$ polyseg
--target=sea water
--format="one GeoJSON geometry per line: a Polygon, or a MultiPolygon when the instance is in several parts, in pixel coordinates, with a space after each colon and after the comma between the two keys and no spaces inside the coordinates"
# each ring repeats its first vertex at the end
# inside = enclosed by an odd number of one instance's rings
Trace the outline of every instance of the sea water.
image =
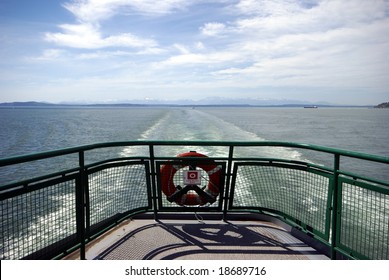
{"type": "MultiPolygon", "coordinates": [[[[102,142],[141,140],[200,140],[223,141],[283,141],[319,145],[389,157],[389,110],[364,108],[321,108],[317,109],[295,108],[209,107],[131,107],[129,108],[82,108],[0,109],[0,158],[77,146],[102,142]]],[[[306,150],[265,148],[261,152],[263,157],[273,157],[307,161],[332,166],[333,158],[328,156],[310,152],[306,150]]],[[[125,147],[114,150],[114,154],[107,154],[106,157],[135,156],[148,152],[137,147],[125,147]]],[[[368,175],[379,178],[389,179],[389,171],[385,165],[374,165],[368,168],[368,175]]],[[[227,156],[227,149],[206,147],[198,151],[213,156],[227,156]]],[[[165,147],[156,151],[159,155],[172,156],[188,151],[170,147],[165,147]]],[[[359,172],[367,169],[358,161],[350,161],[350,170],[359,172]]],[[[7,174],[0,174],[0,185],[4,176],[19,175],[10,169],[7,174]]],[[[90,159],[98,161],[98,154],[90,159]]],[[[245,155],[250,154],[249,149],[245,149],[245,155]]],[[[184,147],[189,150],[197,147],[184,147]]]]}
{"type": "MultiPolygon", "coordinates": [[[[200,140],[223,141],[277,141],[296,142],[319,145],[389,157],[389,110],[361,108],[323,108],[315,109],[293,108],[201,107],[194,108],[188,107],[139,107],[132,108],[36,108],[0,109],[0,158],[103,142],[142,140],[200,140]]],[[[266,148],[261,151],[263,157],[280,158],[307,161],[318,164],[332,165],[333,159],[301,149],[281,148],[266,148]]],[[[160,147],[155,151],[159,155],[171,156],[194,149],[212,156],[227,156],[228,150],[222,147],[183,147],[160,147]]],[[[101,160],[100,156],[111,157],[122,157],[146,154],[147,150],[137,147],[120,147],[99,155],[91,155],[92,161],[101,160]]],[[[367,168],[361,162],[351,162],[351,171],[368,171],[367,175],[388,181],[388,166],[378,165],[367,168]]],[[[0,184],[13,178],[17,179],[21,170],[12,168],[0,171],[0,184]]],[[[38,228],[53,217],[59,219],[54,212],[37,218],[33,224],[29,225],[30,229],[38,228]]],[[[66,207],[66,202],[73,200],[68,191],[60,194],[54,194],[52,198],[58,200],[58,207],[66,207]]],[[[50,163],[37,164],[39,165],[27,167],[23,172],[36,175],[39,170],[48,171],[50,163]]],[[[243,156],[250,156],[250,148],[236,151],[243,156]]],[[[29,239],[46,239],[50,237],[40,236],[37,229],[37,236],[29,235],[29,239]]],[[[16,236],[11,242],[16,244],[25,236],[16,236]]],[[[1,252],[1,258],[7,258],[8,252],[1,252]]],[[[69,161],[77,162],[77,158],[69,158],[69,161]]],[[[65,167],[67,162],[61,162],[65,167]]]]}
{"type": "Polygon", "coordinates": [[[189,108],[185,107],[172,108],[158,107],[129,108],[78,108],[26,109],[0,109],[0,158],[67,147],[103,142],[137,140],[211,140],[222,141],[226,140],[257,141],[263,140],[297,142],[327,146],[380,155],[389,156],[389,110],[381,109],[357,108],[322,108],[316,109],[294,108],[208,107],[189,108]]]}

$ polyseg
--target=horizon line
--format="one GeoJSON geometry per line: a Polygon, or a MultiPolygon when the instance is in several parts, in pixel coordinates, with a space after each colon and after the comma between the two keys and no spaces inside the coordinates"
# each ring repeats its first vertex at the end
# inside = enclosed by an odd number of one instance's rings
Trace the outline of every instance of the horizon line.
{"type": "Polygon", "coordinates": [[[363,105],[343,104],[325,104],[320,102],[316,103],[310,103],[306,102],[298,103],[267,104],[259,104],[237,103],[222,103],[214,104],[216,103],[203,104],[189,103],[185,104],[181,103],[151,103],[133,103],[129,102],[107,103],[93,103],[78,103],[76,102],[56,103],[41,101],[16,101],[12,102],[4,102],[0,103],[0,107],[4,108],[11,107],[121,107],[147,107],[145,106],[156,107],[158,106],[163,107],[300,107],[309,106],[332,107],[375,107],[383,103],[374,105],[370,104],[363,105]]]}

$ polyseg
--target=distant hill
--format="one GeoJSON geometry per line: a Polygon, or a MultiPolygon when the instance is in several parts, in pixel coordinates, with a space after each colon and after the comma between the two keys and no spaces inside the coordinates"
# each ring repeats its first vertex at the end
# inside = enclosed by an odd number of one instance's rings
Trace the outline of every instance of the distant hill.
{"type": "Polygon", "coordinates": [[[62,108],[83,107],[127,107],[148,106],[153,106],[153,104],[148,105],[146,104],[135,104],[123,103],[101,104],[95,103],[97,104],[80,104],[74,103],[60,104],[54,103],[38,102],[30,101],[28,102],[12,102],[0,103],[0,108],[22,108],[26,107],[33,108],[62,108]]]}
{"type": "Polygon", "coordinates": [[[382,103],[376,106],[373,107],[375,108],[389,108],[389,102],[385,102],[383,103],[382,103]]]}
{"type": "Polygon", "coordinates": [[[29,102],[14,102],[0,103],[0,107],[43,107],[52,106],[56,106],[56,104],[54,104],[43,102],[27,101],[29,102]]]}
{"type": "Polygon", "coordinates": [[[248,106],[261,107],[302,107],[310,105],[314,105],[323,107],[332,106],[336,106],[336,105],[323,102],[319,102],[316,104],[312,104],[311,102],[299,100],[281,99],[268,99],[246,98],[235,98],[213,97],[208,97],[199,100],[185,99],[174,100],[154,99],[144,99],[122,100],[114,102],[63,102],[59,103],[39,102],[32,101],[24,102],[16,102],[0,103],[0,107],[67,107],[71,106],[84,107],[119,107],[142,106],[224,106],[235,106],[244,107],[248,106]]]}
{"type": "MultiPolygon", "coordinates": [[[[68,108],[75,107],[79,108],[92,107],[138,107],[151,106],[174,107],[301,107],[299,108],[308,107],[370,107],[370,108],[374,106],[339,105],[331,104],[325,102],[311,103],[306,101],[290,100],[264,100],[245,98],[236,99],[222,98],[206,98],[201,100],[177,100],[171,101],[154,99],[156,100],[125,100],[115,103],[74,103],[70,102],[64,103],[55,103],[31,101],[25,102],[12,102],[0,103],[0,108],[68,108]]],[[[383,103],[374,107],[379,108],[388,108],[389,102],[383,103]]]]}

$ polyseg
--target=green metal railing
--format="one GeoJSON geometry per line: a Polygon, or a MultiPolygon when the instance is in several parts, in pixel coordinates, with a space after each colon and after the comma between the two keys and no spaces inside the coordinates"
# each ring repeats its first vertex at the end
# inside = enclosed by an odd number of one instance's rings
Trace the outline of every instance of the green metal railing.
{"type": "MultiPolygon", "coordinates": [[[[124,142],[102,143],[4,159],[0,159],[1,242],[0,259],[47,259],[60,258],[79,249],[81,259],[85,259],[85,245],[92,240],[127,218],[142,212],[153,212],[156,216],[161,212],[189,212],[209,211],[227,214],[231,212],[255,212],[274,216],[288,223],[328,246],[331,258],[345,257],[355,259],[389,259],[389,181],[385,176],[389,171],[389,158],[311,145],[282,142],[225,142],[183,141],[168,142],[162,141],[132,141],[124,142]],[[222,177],[219,195],[214,203],[203,207],[178,205],[170,203],[161,189],[161,166],[172,164],[178,166],[207,164],[210,159],[221,168],[222,177]],[[207,153],[209,158],[175,158],[176,154],[194,149],[207,153]],[[314,153],[321,155],[311,160],[287,158],[291,149],[310,155],[314,153]],[[368,175],[362,175],[352,170],[356,165],[368,175]],[[378,169],[384,178],[374,178],[378,169]],[[123,154],[123,149],[132,151],[123,154]]],[[[202,173],[206,185],[208,179],[206,173],[202,173]]]]}

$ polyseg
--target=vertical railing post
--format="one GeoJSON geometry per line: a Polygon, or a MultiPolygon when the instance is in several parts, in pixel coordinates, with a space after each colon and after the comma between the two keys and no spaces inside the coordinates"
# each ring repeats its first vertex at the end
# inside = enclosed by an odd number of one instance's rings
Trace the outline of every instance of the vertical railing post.
{"type": "Polygon", "coordinates": [[[86,260],[85,243],[85,192],[87,180],[85,170],[84,151],[79,151],[79,166],[80,170],[79,171],[80,177],[79,181],[80,183],[76,189],[76,214],[77,232],[80,243],[80,260],[86,260]]]}
{"type": "Polygon", "coordinates": [[[337,239],[338,237],[338,227],[337,229],[338,223],[338,191],[339,193],[338,183],[340,164],[340,155],[335,153],[334,158],[334,175],[332,196],[333,198],[332,219],[332,226],[331,247],[331,259],[336,259],[336,252],[335,248],[338,241],[337,239]]]}
{"type": "Polygon", "coordinates": [[[157,220],[157,200],[156,181],[156,173],[155,164],[154,151],[154,147],[151,143],[149,146],[150,165],[151,174],[152,194],[152,205],[154,213],[154,219],[157,220]]]}
{"type": "Polygon", "coordinates": [[[223,214],[223,220],[226,220],[226,218],[228,206],[230,195],[230,190],[231,174],[233,158],[234,146],[232,145],[230,146],[229,147],[229,153],[228,157],[227,166],[226,183],[225,181],[226,188],[224,197],[223,214]]]}

